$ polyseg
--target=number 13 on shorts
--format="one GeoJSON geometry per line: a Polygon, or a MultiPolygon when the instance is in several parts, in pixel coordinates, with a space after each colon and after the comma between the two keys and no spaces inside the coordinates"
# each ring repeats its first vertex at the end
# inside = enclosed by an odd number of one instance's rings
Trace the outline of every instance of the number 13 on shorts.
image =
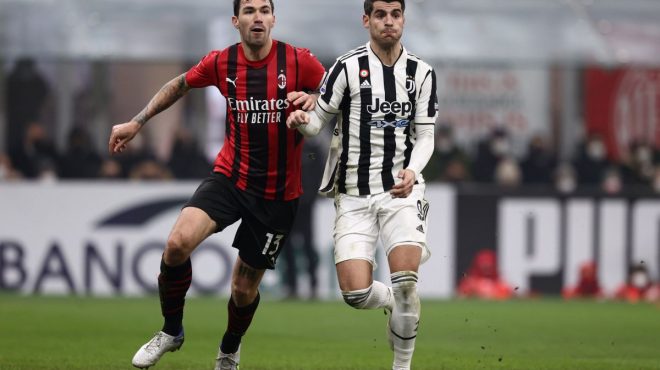
{"type": "Polygon", "coordinates": [[[262,254],[268,257],[272,257],[272,256],[276,255],[280,247],[280,243],[284,235],[282,234],[278,234],[266,233],[267,240],[263,249],[262,254]]]}

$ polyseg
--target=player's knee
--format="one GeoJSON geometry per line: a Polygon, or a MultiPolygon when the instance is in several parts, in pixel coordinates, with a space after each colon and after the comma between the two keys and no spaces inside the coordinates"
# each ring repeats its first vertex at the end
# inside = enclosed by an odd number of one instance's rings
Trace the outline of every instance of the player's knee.
{"type": "Polygon", "coordinates": [[[357,309],[362,309],[364,308],[372,290],[372,285],[367,288],[358,290],[348,291],[342,291],[342,295],[345,302],[350,306],[357,309]]]}
{"type": "Polygon", "coordinates": [[[181,233],[177,232],[172,232],[168,239],[166,244],[166,248],[164,254],[164,258],[166,263],[172,265],[177,265],[186,261],[189,257],[191,248],[186,242],[185,238],[181,233]]]}

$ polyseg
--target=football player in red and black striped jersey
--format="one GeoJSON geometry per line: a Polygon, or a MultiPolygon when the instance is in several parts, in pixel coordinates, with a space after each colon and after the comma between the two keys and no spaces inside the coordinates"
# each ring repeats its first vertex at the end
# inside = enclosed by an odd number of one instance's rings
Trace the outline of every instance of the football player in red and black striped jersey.
{"type": "Polygon", "coordinates": [[[259,302],[258,287],[266,269],[272,269],[291,228],[301,193],[301,154],[303,137],[297,130],[287,130],[286,117],[296,109],[312,109],[316,100],[310,95],[293,93],[291,101],[286,95],[291,92],[318,90],[325,72],[320,62],[306,49],[298,48],[271,38],[270,33],[275,24],[273,0],[234,0],[233,26],[239,31],[241,41],[222,50],[210,52],[193,68],[164,85],[141,112],[131,121],[113,126],[109,142],[110,154],[122,152],[148,120],[177,101],[191,89],[212,86],[218,88],[227,101],[225,141],[215,161],[212,174],[205,179],[182,210],[169,236],[162,259],[158,281],[164,327],[154,338],[140,348],[133,358],[133,365],[139,368],[153,366],[165,352],[177,350],[183,343],[183,311],[185,296],[192,279],[191,253],[203,240],[237,221],[242,220],[232,245],[240,251],[232,273],[231,297],[228,304],[228,325],[219,348],[216,369],[234,369],[238,367],[241,338],[248,329],[259,302]]]}

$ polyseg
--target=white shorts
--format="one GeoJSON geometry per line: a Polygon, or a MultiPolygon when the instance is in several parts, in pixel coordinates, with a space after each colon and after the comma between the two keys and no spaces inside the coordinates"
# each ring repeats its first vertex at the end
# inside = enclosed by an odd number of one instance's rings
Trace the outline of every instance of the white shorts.
{"type": "Polygon", "coordinates": [[[406,198],[392,198],[389,192],[374,195],[362,196],[354,196],[338,193],[335,197],[336,215],[334,233],[334,252],[335,264],[352,259],[360,259],[369,261],[375,267],[375,257],[377,240],[379,235],[387,256],[396,247],[402,245],[412,245],[420,247],[422,251],[421,263],[425,262],[431,255],[426,242],[428,203],[424,198],[425,184],[418,184],[413,187],[412,193],[406,198]]]}

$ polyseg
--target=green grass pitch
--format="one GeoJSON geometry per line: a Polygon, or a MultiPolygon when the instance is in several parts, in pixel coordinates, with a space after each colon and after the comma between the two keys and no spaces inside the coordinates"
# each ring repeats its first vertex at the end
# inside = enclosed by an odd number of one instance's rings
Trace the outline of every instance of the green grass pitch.
{"type": "MultiPolygon", "coordinates": [[[[615,370],[660,369],[660,306],[606,302],[565,302],[558,300],[537,300],[500,302],[423,300],[422,316],[413,367],[417,370],[496,369],[544,369],[615,370]]],[[[161,325],[157,297],[100,299],[87,298],[22,297],[0,294],[0,370],[27,369],[131,369],[130,361],[134,353],[161,325]]],[[[390,369],[391,359],[385,336],[385,316],[382,311],[357,311],[340,302],[286,302],[264,299],[250,330],[243,341],[241,370],[313,369],[317,370],[390,369]]],[[[225,327],[226,299],[214,298],[188,298],[185,321],[186,341],[181,351],[166,354],[154,369],[212,369],[218,341],[225,327]]]]}

